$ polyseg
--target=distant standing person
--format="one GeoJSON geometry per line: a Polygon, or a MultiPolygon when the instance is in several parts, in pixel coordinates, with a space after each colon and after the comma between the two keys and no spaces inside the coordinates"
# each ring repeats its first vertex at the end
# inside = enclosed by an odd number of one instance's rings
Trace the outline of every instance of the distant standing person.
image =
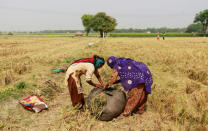
{"type": "Polygon", "coordinates": [[[165,40],[165,35],[166,35],[164,31],[163,33],[163,40],[165,40]]]}
{"type": "Polygon", "coordinates": [[[160,35],[158,31],[157,34],[157,40],[160,40],[160,35]]]}

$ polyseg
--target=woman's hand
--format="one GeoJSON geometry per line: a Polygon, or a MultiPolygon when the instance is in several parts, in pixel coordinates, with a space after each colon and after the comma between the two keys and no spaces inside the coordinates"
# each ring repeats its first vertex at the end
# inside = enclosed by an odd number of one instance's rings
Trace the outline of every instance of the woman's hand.
{"type": "Polygon", "coordinates": [[[109,85],[108,84],[104,86],[103,90],[106,90],[107,89],[109,85]]]}
{"type": "Polygon", "coordinates": [[[102,87],[104,87],[104,84],[100,76],[98,71],[96,70],[94,73],[96,76],[102,87]]]}
{"type": "Polygon", "coordinates": [[[99,88],[103,87],[105,87],[100,84],[95,84],[95,87],[99,88]]]}
{"type": "Polygon", "coordinates": [[[105,86],[102,82],[101,85],[102,87],[106,87],[105,86]]]}

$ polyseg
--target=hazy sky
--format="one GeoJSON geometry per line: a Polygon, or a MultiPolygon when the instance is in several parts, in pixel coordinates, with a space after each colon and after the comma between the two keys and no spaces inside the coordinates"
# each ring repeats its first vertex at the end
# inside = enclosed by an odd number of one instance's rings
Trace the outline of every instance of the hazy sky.
{"type": "Polygon", "coordinates": [[[160,27],[185,27],[193,22],[194,17],[196,13],[205,9],[208,9],[208,0],[0,0],[0,31],[30,31],[49,30],[62,29],[60,30],[69,29],[83,29],[81,18],[82,14],[95,14],[98,12],[105,12],[109,15],[117,19],[118,24],[116,28],[137,28],[160,27]]]}

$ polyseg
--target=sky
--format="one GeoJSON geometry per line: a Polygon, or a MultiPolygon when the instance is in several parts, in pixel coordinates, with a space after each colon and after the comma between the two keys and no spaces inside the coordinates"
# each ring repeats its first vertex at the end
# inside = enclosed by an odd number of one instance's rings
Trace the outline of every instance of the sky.
{"type": "Polygon", "coordinates": [[[82,30],[84,29],[82,24],[81,17],[84,14],[90,14],[94,15],[99,12],[105,12],[116,19],[118,24],[116,28],[118,29],[123,28],[150,28],[154,27],[157,28],[161,27],[178,28],[185,27],[192,23],[194,18],[196,14],[205,9],[208,9],[208,0],[0,0],[0,31],[30,31],[53,30],[82,30]]]}

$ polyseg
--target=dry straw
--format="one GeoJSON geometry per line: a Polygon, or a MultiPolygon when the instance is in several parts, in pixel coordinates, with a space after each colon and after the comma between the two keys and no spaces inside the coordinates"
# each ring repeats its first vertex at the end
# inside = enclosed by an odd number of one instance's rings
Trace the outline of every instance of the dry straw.
{"type": "Polygon", "coordinates": [[[102,92],[103,93],[101,93],[94,97],[91,101],[91,105],[90,109],[93,115],[97,117],[95,118],[99,118],[101,115],[103,111],[104,107],[105,106],[107,102],[107,98],[106,94],[102,92]]]}

